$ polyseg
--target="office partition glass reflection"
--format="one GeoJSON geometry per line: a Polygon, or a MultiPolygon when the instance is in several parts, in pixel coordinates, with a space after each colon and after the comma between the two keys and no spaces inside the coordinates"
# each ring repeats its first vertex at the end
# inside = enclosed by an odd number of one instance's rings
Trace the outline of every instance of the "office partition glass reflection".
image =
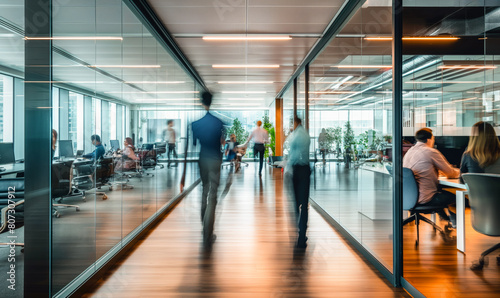
{"type": "Polygon", "coordinates": [[[315,145],[319,149],[319,134],[325,129],[325,134],[320,150],[315,150],[316,160],[313,181],[312,199],[341,225],[369,252],[391,272],[393,264],[392,245],[392,179],[386,169],[392,163],[391,156],[392,117],[391,42],[371,41],[364,37],[376,33],[391,36],[391,7],[377,4],[367,3],[357,12],[327,47],[310,65],[310,133],[315,145]],[[376,18],[377,24],[373,26],[373,16],[385,16],[376,18]],[[323,150],[325,154],[325,162],[323,162],[323,150]]]}
{"type": "MultiPolygon", "coordinates": [[[[178,128],[180,142],[185,133],[187,120],[192,118],[197,95],[194,82],[184,72],[128,8],[119,1],[111,3],[54,3],[53,36],[88,36],[87,40],[76,39],[54,40],[53,65],[54,82],[62,82],[54,94],[53,109],[58,111],[53,124],[59,134],[59,143],[69,139],[73,153],[53,162],[53,185],[54,203],[75,205],[71,207],[54,206],[53,232],[52,285],[53,293],[57,293],[87,269],[97,270],[96,261],[108,253],[112,254],[144,226],[146,221],[179,194],[179,181],[182,167],[164,168],[165,144],[164,136],[154,133],[166,129],[169,117],[182,121],[178,128]],[[156,113],[160,110],[169,112],[184,106],[187,99],[191,106],[162,119],[156,113]],[[101,154],[104,146],[104,156],[100,158],[80,159],[76,150],[84,150],[84,154],[101,154]],[[112,140],[118,142],[120,151],[110,145],[112,140]],[[180,93],[187,93],[185,98],[173,97],[180,93]],[[171,105],[170,101],[176,101],[177,105],[171,105]],[[142,108],[149,110],[143,115],[142,108]]],[[[196,177],[190,172],[186,183],[193,183],[196,177]]]]}
{"type": "MultiPolygon", "coordinates": [[[[494,33],[497,27],[490,22],[498,12],[498,7],[487,1],[467,1],[450,5],[443,3],[404,3],[403,17],[406,41],[403,45],[404,92],[403,97],[403,136],[406,141],[415,143],[414,133],[425,126],[431,128],[435,137],[435,148],[440,151],[450,164],[456,167],[460,166],[463,153],[467,148],[472,126],[479,121],[491,123],[498,135],[498,81],[499,71],[495,57],[498,53],[498,39],[494,33]],[[411,37],[427,37],[419,41],[412,41],[411,37]],[[448,38],[438,42],[439,37],[448,38]]],[[[474,211],[464,205],[459,195],[461,187],[446,187],[442,185],[446,181],[446,177],[440,177],[440,191],[457,195],[456,206],[451,206],[450,210],[456,214],[456,229],[446,229],[444,233],[435,230],[427,223],[420,221],[419,230],[419,244],[416,245],[417,232],[414,223],[403,226],[404,278],[425,296],[437,295],[486,296],[496,295],[500,290],[499,274],[496,266],[486,266],[482,270],[472,271],[470,267],[483,251],[498,242],[495,238],[476,232],[472,226],[474,211]]],[[[441,230],[449,223],[438,216],[422,215],[433,220],[441,230]]]]}

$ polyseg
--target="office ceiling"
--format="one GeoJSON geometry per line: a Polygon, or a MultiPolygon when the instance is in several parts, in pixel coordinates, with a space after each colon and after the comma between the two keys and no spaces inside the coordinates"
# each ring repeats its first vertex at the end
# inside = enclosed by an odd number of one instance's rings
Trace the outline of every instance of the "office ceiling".
{"type": "Polygon", "coordinates": [[[238,99],[242,105],[253,105],[258,103],[260,107],[266,107],[280,90],[317,40],[340,8],[345,0],[313,0],[307,1],[279,0],[275,1],[259,0],[222,0],[216,1],[194,0],[179,0],[173,1],[147,0],[203,79],[216,99],[215,103],[223,106],[238,99]],[[242,36],[251,35],[284,35],[292,37],[292,40],[256,41],[205,41],[202,36],[232,35],[242,36]],[[212,64],[279,65],[279,68],[213,68],[212,64]],[[235,81],[241,83],[231,84],[219,84],[220,81],[235,81]],[[251,84],[253,82],[273,82],[271,83],[251,84]]]}
{"type": "MultiPolygon", "coordinates": [[[[267,107],[317,40],[327,25],[339,10],[344,0],[314,0],[310,1],[288,0],[271,1],[259,0],[148,0],[150,4],[215,96],[217,106],[239,109],[267,107]],[[264,35],[284,34],[291,36],[292,40],[276,41],[204,41],[201,36],[259,34],[264,35]],[[280,68],[264,69],[242,69],[212,68],[212,64],[278,64],[280,68]],[[256,82],[268,81],[272,84],[219,84],[218,81],[256,82]]],[[[118,0],[97,2],[72,1],[60,6],[55,1],[54,36],[81,36],[90,35],[121,36],[124,40],[82,41],[54,41],[54,80],[134,104],[150,104],[161,105],[172,99],[195,98],[193,83],[130,11],[118,0]],[[133,65],[150,64],[161,65],[161,68],[91,68],[82,66],[86,63],[92,65],[133,65]],[[161,84],[139,83],[144,81],[177,82],[177,84],[161,84]],[[180,92],[171,94],[163,93],[168,91],[180,92]]],[[[351,19],[340,33],[311,65],[311,91],[318,92],[333,90],[346,91],[346,94],[313,94],[311,98],[330,98],[330,101],[312,100],[313,107],[333,103],[330,108],[373,108],[368,104],[387,102],[392,82],[383,80],[390,75],[391,69],[341,69],[330,66],[348,64],[391,65],[391,41],[367,41],[362,37],[373,35],[391,35],[391,0],[369,0],[351,19]],[[346,78],[363,84],[337,84],[346,78]],[[375,85],[371,90],[364,90],[375,85]]],[[[405,75],[405,81],[425,79],[436,81],[417,88],[433,91],[431,98],[445,98],[445,94],[457,92],[471,92],[484,86],[484,82],[498,82],[498,70],[470,71],[440,70],[438,66],[455,61],[483,61],[492,57],[481,55],[427,57],[438,62],[405,75]],[[452,76],[457,83],[442,83],[452,76]],[[439,96],[438,90],[446,91],[439,96]]],[[[414,8],[415,22],[405,24],[409,34],[433,34],[421,29],[444,31],[444,26],[439,27],[439,20],[447,20],[448,24],[463,24],[452,28],[478,29],[465,17],[470,14],[476,23],[482,15],[475,10],[462,11],[459,0],[440,3],[426,1],[408,1],[405,6],[414,8]],[[423,9],[434,6],[440,9],[423,9]]],[[[22,31],[24,7],[22,3],[0,0],[0,68],[4,67],[22,72],[24,68],[24,34],[12,30],[12,24],[22,31]],[[10,26],[3,26],[2,20],[8,22],[10,26]]],[[[495,31],[497,22],[491,21],[487,30],[495,31]]],[[[408,66],[418,67],[415,61],[408,60],[408,66]]],[[[414,93],[406,95],[407,99],[416,97],[414,93]]],[[[410,83],[404,83],[411,89],[416,87],[410,83]]],[[[418,98],[419,103],[426,104],[425,100],[418,98]]],[[[177,106],[187,108],[185,104],[178,103],[177,106]]]]}

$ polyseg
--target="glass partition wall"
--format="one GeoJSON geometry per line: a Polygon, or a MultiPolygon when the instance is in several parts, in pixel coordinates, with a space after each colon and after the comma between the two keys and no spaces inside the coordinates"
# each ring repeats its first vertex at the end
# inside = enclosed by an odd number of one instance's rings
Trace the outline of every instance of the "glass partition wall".
{"type": "MultiPolygon", "coordinates": [[[[38,170],[37,182],[31,181],[31,187],[44,179],[48,186],[40,191],[48,197],[35,192],[30,196],[48,200],[46,205],[37,205],[48,213],[43,222],[31,223],[31,272],[24,272],[24,252],[16,248],[15,292],[7,286],[12,282],[5,280],[0,283],[0,297],[23,297],[24,277],[39,284],[51,284],[45,292],[54,296],[65,297],[97,270],[134,237],[180,193],[179,186],[182,167],[176,167],[183,154],[188,124],[201,115],[198,97],[201,89],[122,1],[98,1],[84,2],[52,1],[52,15],[42,14],[51,20],[51,32],[44,35],[48,23],[42,22],[24,24],[25,4],[0,0],[0,111],[0,140],[3,148],[12,144],[13,157],[9,164],[14,170],[1,175],[2,180],[24,176],[24,168],[38,170]],[[37,69],[50,69],[51,76],[34,78],[34,68],[31,64],[31,81],[25,80],[25,35],[43,37],[35,43],[45,44],[37,51],[38,59],[46,61],[37,69]],[[34,147],[25,149],[25,143],[50,144],[52,139],[52,160],[45,169],[40,160],[49,160],[49,155],[35,161],[29,158],[23,163],[10,164],[25,159],[25,151],[32,156],[34,147]],[[168,168],[167,123],[171,119],[174,123],[176,155],[170,154],[171,162],[168,168]],[[25,123],[37,123],[39,115],[43,115],[43,127],[48,126],[37,136],[37,127],[30,126],[25,137],[25,123]],[[50,92],[33,93],[33,86],[50,86],[50,92]],[[32,270],[44,262],[50,262],[40,271],[32,270]],[[38,262],[46,251],[51,257],[38,262]],[[51,276],[40,273],[50,267],[51,276]],[[25,90],[31,94],[25,105],[25,90]],[[42,233],[51,230],[51,237],[42,233]],[[39,277],[30,278],[36,272],[39,277]]],[[[189,163],[186,184],[187,188],[197,180],[197,167],[189,163]]],[[[0,248],[1,257],[0,266],[8,272],[10,248],[0,248]]],[[[21,212],[18,224],[15,229],[16,242],[24,242],[24,230],[21,212]]],[[[48,11],[43,6],[48,4],[28,2],[32,11],[48,11]]],[[[0,242],[7,242],[7,231],[1,231],[0,242]]],[[[8,162],[3,159],[7,152],[2,150],[2,167],[8,162]]]]}
{"type": "MultiPolygon", "coordinates": [[[[468,145],[472,126],[480,120],[492,124],[498,136],[498,103],[499,98],[498,83],[500,74],[498,68],[498,22],[491,22],[498,19],[498,2],[475,1],[423,4],[408,1],[404,3],[403,17],[405,26],[403,33],[407,39],[404,43],[403,70],[403,138],[410,143],[415,143],[414,133],[425,126],[431,128],[435,137],[435,146],[453,166],[460,167],[462,155],[468,145]],[[414,38],[423,36],[427,38],[418,40],[414,38]]],[[[500,292],[499,271],[495,259],[497,254],[490,254],[490,263],[481,269],[471,270],[472,263],[478,260],[482,252],[498,243],[498,239],[478,232],[473,227],[474,211],[467,207],[468,196],[462,197],[464,186],[456,178],[458,186],[452,187],[441,185],[442,191],[450,192],[456,196],[456,204],[449,209],[456,214],[456,229],[447,230],[443,233],[434,231],[431,225],[421,221],[419,227],[420,244],[416,245],[416,228],[414,224],[405,225],[403,230],[404,268],[404,278],[426,297],[461,296],[495,296],[500,292]]],[[[443,229],[448,222],[437,217],[427,216],[443,229]]]]}
{"type": "Polygon", "coordinates": [[[379,30],[391,35],[391,7],[365,4],[355,14],[342,30],[310,65],[309,106],[311,145],[315,158],[311,197],[313,201],[339,224],[391,273],[393,266],[392,179],[386,168],[391,166],[392,134],[392,69],[391,52],[392,48],[390,43],[379,44],[371,42],[364,37],[369,35],[373,29],[372,22],[374,16],[384,16],[385,23],[378,24],[379,30]]]}

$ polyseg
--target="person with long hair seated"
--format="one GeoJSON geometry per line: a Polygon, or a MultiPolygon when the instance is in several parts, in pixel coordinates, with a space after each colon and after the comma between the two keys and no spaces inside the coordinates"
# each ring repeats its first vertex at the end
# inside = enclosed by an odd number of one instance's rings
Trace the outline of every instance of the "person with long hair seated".
{"type": "Polygon", "coordinates": [[[117,161],[115,167],[115,171],[125,171],[133,169],[137,168],[136,167],[136,161],[140,158],[135,155],[135,147],[133,146],[133,142],[132,138],[128,137],[127,137],[124,142],[124,148],[121,154],[121,155],[115,157],[120,157],[117,161]]]}
{"type": "Polygon", "coordinates": [[[238,148],[239,144],[236,139],[236,135],[235,134],[231,134],[229,142],[226,143],[225,147],[225,151],[226,161],[233,162],[234,162],[235,167],[235,171],[238,171],[240,165],[239,164],[241,158],[237,153],[238,148]]]}
{"type": "Polygon", "coordinates": [[[491,173],[500,174],[500,142],[492,125],[486,122],[480,121],[472,125],[471,134],[468,145],[462,157],[460,169],[461,174],[470,173],[491,173]]]}

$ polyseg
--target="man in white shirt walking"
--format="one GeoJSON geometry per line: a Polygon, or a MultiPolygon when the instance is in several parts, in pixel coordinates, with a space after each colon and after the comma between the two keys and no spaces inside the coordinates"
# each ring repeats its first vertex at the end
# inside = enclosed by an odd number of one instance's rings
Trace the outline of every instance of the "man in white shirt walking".
{"type": "MultiPolygon", "coordinates": [[[[168,159],[168,163],[167,167],[170,167],[170,158],[171,152],[173,156],[177,161],[176,146],[176,134],[174,129],[173,128],[174,124],[174,120],[168,120],[167,123],[168,127],[166,131],[166,140],[168,144],[168,154],[167,152],[168,159]]],[[[174,162],[174,167],[177,166],[176,162],[175,164],[174,162]]]]}
{"type": "Polygon", "coordinates": [[[265,144],[269,142],[268,140],[269,138],[268,133],[265,129],[261,127],[262,125],[262,121],[258,120],[256,124],[257,126],[250,135],[249,137],[243,146],[246,147],[251,140],[253,139],[254,143],[254,154],[256,157],[258,153],[259,155],[259,176],[261,176],[262,169],[263,167],[263,163],[265,148],[265,144]]]}

